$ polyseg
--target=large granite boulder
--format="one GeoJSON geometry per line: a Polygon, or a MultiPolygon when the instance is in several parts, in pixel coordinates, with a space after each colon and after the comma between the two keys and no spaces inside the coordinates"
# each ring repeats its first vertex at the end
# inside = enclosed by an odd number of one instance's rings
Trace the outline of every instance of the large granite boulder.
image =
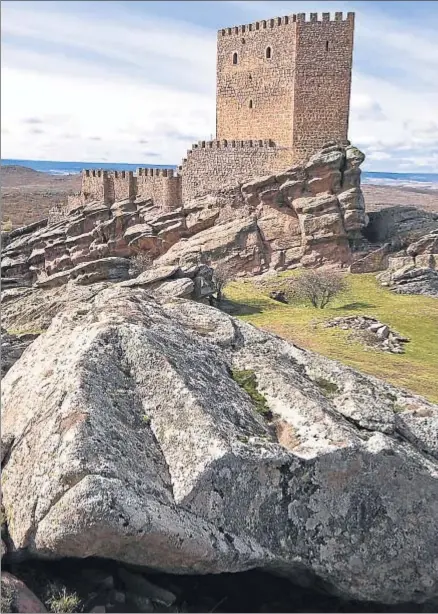
{"type": "Polygon", "coordinates": [[[39,557],[106,557],[134,565],[181,574],[234,572],[260,567],[303,582],[316,577],[334,594],[389,603],[422,602],[438,593],[436,568],[438,492],[438,408],[419,397],[307,351],[202,304],[176,299],[159,304],[146,290],[117,286],[103,290],[87,303],[59,314],[46,332],[33,342],[8,372],[2,382],[2,447],[6,454],[2,474],[2,492],[12,549],[39,557]]]}
{"type": "Polygon", "coordinates": [[[37,614],[47,612],[46,608],[30,589],[19,579],[8,572],[2,571],[1,578],[1,596],[2,612],[5,614],[15,612],[22,613],[37,614]]]}

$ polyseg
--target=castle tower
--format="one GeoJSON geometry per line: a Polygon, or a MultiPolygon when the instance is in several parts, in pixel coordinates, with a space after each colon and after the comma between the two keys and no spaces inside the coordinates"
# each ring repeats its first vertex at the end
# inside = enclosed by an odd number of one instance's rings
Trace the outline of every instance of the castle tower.
{"type": "Polygon", "coordinates": [[[323,13],[320,21],[317,14],[312,13],[307,20],[305,14],[301,14],[267,20],[220,30],[218,34],[217,57],[217,83],[216,138],[241,140],[256,139],[272,139],[278,147],[291,148],[296,159],[310,154],[330,140],[343,141],[347,139],[350,98],[354,24],[354,13],[348,13],[345,20],[340,12],[331,19],[329,13],[323,13]]]}

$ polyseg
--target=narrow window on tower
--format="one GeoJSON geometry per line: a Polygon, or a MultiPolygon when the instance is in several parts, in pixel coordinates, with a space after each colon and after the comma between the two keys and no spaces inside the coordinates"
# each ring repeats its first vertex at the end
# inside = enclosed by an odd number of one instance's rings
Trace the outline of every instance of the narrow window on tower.
{"type": "Polygon", "coordinates": [[[272,53],[271,47],[267,47],[266,50],[266,57],[267,59],[271,59],[272,53]]]}
{"type": "Polygon", "coordinates": [[[251,99],[249,102],[249,108],[252,109],[253,107],[253,102],[251,99]]]}
{"type": "Polygon", "coordinates": [[[329,49],[329,41],[326,41],[325,48],[326,46],[326,51],[330,50],[329,49]]]}
{"type": "Polygon", "coordinates": [[[234,52],[232,58],[233,65],[237,65],[238,61],[238,56],[237,52],[234,52]]]}

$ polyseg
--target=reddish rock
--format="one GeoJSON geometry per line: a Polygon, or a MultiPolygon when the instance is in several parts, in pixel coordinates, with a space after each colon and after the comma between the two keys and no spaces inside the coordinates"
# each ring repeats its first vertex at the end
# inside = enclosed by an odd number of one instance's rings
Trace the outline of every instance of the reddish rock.
{"type": "Polygon", "coordinates": [[[8,572],[2,572],[1,581],[2,605],[3,607],[3,602],[9,603],[8,612],[29,613],[34,614],[47,612],[44,606],[31,590],[20,580],[8,572]]]}

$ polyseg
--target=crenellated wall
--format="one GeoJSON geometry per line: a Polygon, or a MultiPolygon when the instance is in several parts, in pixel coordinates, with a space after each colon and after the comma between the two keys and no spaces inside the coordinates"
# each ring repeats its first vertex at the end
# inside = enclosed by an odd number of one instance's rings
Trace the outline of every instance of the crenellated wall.
{"type": "Polygon", "coordinates": [[[173,169],[168,169],[138,168],[136,174],[136,188],[138,197],[151,198],[156,203],[162,203],[163,208],[169,210],[182,205],[181,182],[181,177],[175,173],[173,169]]]}
{"type": "Polygon", "coordinates": [[[297,15],[294,84],[293,119],[293,137],[292,144],[297,160],[302,160],[311,155],[329,141],[333,140],[343,144],[347,141],[349,116],[354,27],[354,13],[348,13],[345,20],[341,12],[336,12],[332,21],[329,13],[322,13],[322,20],[318,20],[316,13],[311,13],[309,22],[304,14],[297,15]]]}
{"type": "Polygon", "coordinates": [[[291,149],[277,147],[271,140],[262,140],[234,141],[223,140],[221,141],[201,141],[193,146],[187,153],[187,157],[179,168],[182,178],[182,201],[185,203],[196,197],[247,181],[258,176],[279,172],[292,165],[293,159],[293,153],[291,149]]]}
{"type": "Polygon", "coordinates": [[[86,170],[82,171],[82,190],[80,199],[76,197],[69,200],[69,210],[79,204],[79,199],[84,203],[96,200],[111,204],[117,201],[141,197],[147,199],[152,198],[155,204],[164,210],[171,210],[181,206],[181,177],[174,173],[174,169],[150,168],[139,168],[136,172],[130,171],[120,171],[86,170]]]}

